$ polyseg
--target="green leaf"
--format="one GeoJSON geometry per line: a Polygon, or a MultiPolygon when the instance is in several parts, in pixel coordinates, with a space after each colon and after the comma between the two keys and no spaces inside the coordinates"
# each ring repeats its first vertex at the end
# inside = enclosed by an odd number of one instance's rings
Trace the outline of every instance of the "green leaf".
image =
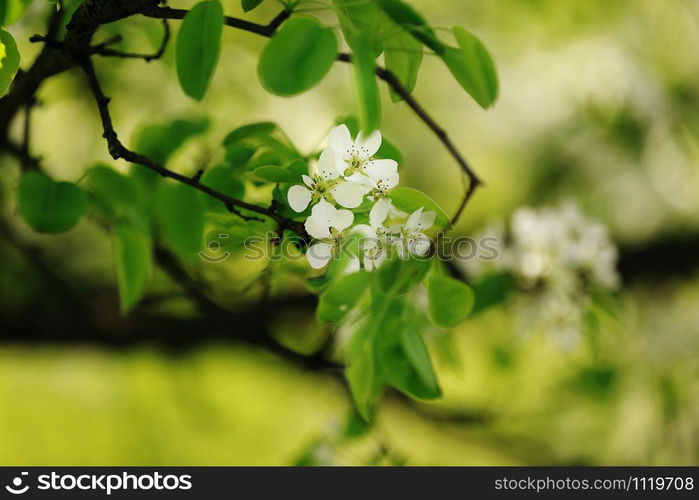
{"type": "Polygon", "coordinates": [[[117,276],[121,311],[125,313],[130,310],[136,305],[143,295],[151,275],[151,267],[152,255],[150,238],[147,232],[139,226],[126,221],[121,221],[116,226],[113,233],[113,246],[117,272],[117,276]]]}
{"type": "Polygon", "coordinates": [[[429,27],[423,17],[409,5],[401,0],[374,0],[374,3],[380,8],[396,23],[406,30],[414,37],[438,54],[440,54],[444,51],[445,47],[438,39],[432,28],[429,27]]]}
{"type": "Polygon", "coordinates": [[[351,49],[356,51],[359,39],[365,36],[368,38],[374,58],[378,57],[381,53],[383,49],[383,45],[382,38],[386,29],[391,27],[385,26],[389,21],[385,18],[385,14],[369,0],[333,0],[333,6],[339,21],[344,36],[347,43],[351,49]]]}
{"type": "Polygon", "coordinates": [[[426,211],[432,211],[436,212],[435,225],[442,227],[446,227],[450,225],[450,219],[443,209],[435,202],[425,194],[416,189],[408,187],[397,187],[390,192],[389,195],[395,207],[409,214],[422,207],[426,211]]]}
{"type": "Polygon", "coordinates": [[[18,198],[19,212],[32,228],[38,232],[55,233],[66,231],[75,225],[85,212],[86,208],[86,201],[84,193],[77,185],[67,182],[56,182],[43,174],[35,171],[30,171],[24,175],[20,181],[18,191],[18,198]]]}
{"type": "Polygon", "coordinates": [[[0,0],[0,26],[9,26],[19,19],[33,0],[0,0]]]}
{"type": "Polygon", "coordinates": [[[338,49],[337,40],[332,28],[324,27],[314,18],[299,17],[288,20],[272,38],[263,51],[258,64],[258,75],[263,86],[271,93],[282,96],[290,96],[306,91],[319,83],[328,72],[336,58],[338,49]]]}
{"type": "Polygon", "coordinates": [[[176,119],[167,123],[149,125],[140,129],[137,134],[134,141],[136,151],[148,157],[158,163],[165,165],[170,157],[189,139],[207,130],[209,126],[209,119],[201,117],[194,117],[196,118],[176,119]]]}
{"type": "Polygon", "coordinates": [[[507,299],[512,287],[512,279],[510,275],[504,274],[490,274],[474,284],[473,287],[475,298],[472,314],[474,315],[490,308],[501,304],[507,299]]]}
{"type": "Polygon", "coordinates": [[[258,122],[241,126],[232,131],[224,138],[223,143],[224,146],[228,146],[249,138],[264,138],[270,135],[280,128],[274,122],[258,122]]]}
{"type": "Polygon", "coordinates": [[[242,144],[234,144],[226,149],[225,157],[224,158],[225,164],[237,170],[244,170],[257,150],[253,147],[242,144]]]}
{"type": "Polygon", "coordinates": [[[400,338],[402,347],[410,363],[416,371],[425,386],[434,388],[438,387],[437,379],[433,369],[429,354],[422,338],[417,329],[411,323],[406,323],[401,331],[401,336],[400,338]]]}
{"type": "Polygon", "coordinates": [[[343,436],[350,439],[353,439],[361,437],[367,434],[372,428],[371,423],[365,421],[355,408],[351,408],[346,420],[343,432],[343,436]]]}
{"type": "MultiPolygon", "coordinates": [[[[388,305],[383,307],[387,310],[380,327],[380,331],[376,337],[376,353],[381,369],[381,374],[390,385],[411,396],[423,399],[434,399],[442,395],[433,373],[431,377],[427,377],[427,384],[418,372],[403,345],[403,333],[409,326],[403,318],[404,311],[407,306],[403,300],[388,298],[378,298],[382,301],[389,301],[388,305]]],[[[429,356],[426,361],[429,365],[429,356]]]]}
{"type": "MultiPolygon", "coordinates": [[[[201,178],[201,183],[233,198],[242,199],[245,192],[245,185],[240,174],[240,171],[234,167],[227,165],[221,165],[207,171],[201,178]]],[[[227,210],[224,203],[204,193],[200,193],[204,205],[210,210],[222,212],[227,210]]]]}
{"type": "Polygon", "coordinates": [[[254,9],[260,5],[263,1],[264,0],[241,0],[241,4],[244,11],[244,12],[248,12],[254,9]]]}
{"type": "Polygon", "coordinates": [[[456,26],[452,30],[460,48],[447,47],[441,56],[451,72],[463,89],[467,91],[482,108],[487,109],[495,103],[499,90],[498,79],[495,66],[489,53],[479,39],[464,29],[456,26]]]}
{"type": "Polygon", "coordinates": [[[444,328],[451,328],[456,326],[464,320],[472,310],[474,302],[474,294],[472,289],[465,283],[456,279],[446,276],[432,276],[428,283],[428,289],[429,307],[430,315],[435,324],[444,328]]]}
{"type": "Polygon", "coordinates": [[[394,256],[385,262],[378,271],[378,282],[382,291],[388,294],[401,294],[406,293],[423,280],[430,270],[431,264],[431,259],[411,257],[404,260],[394,256]]]}
{"type": "Polygon", "coordinates": [[[351,310],[356,306],[364,292],[368,286],[370,277],[369,273],[362,271],[342,276],[332,281],[328,288],[320,296],[318,306],[316,312],[316,318],[319,323],[339,323],[346,315],[351,310]]]}
{"type": "Polygon", "coordinates": [[[353,64],[354,86],[355,94],[359,111],[359,118],[362,130],[367,133],[373,131],[379,127],[381,115],[381,105],[379,92],[375,74],[375,58],[372,53],[370,44],[366,37],[362,37],[357,39],[356,47],[352,59],[353,64]]]}
{"type": "Polygon", "coordinates": [[[284,132],[277,124],[270,122],[259,122],[242,126],[235,129],[226,136],[223,143],[229,150],[234,147],[247,146],[274,152],[286,161],[301,157],[301,155],[288,137],[284,132]]]}
{"type": "MultiPolygon", "coordinates": [[[[399,81],[408,92],[412,93],[416,85],[419,70],[423,57],[423,51],[422,46],[415,38],[401,29],[400,32],[390,38],[385,45],[385,63],[388,70],[395,74],[399,81]]],[[[393,102],[397,102],[403,99],[392,87],[388,87],[393,102]]]]}
{"type": "Polygon", "coordinates": [[[201,100],[205,94],[218,61],[220,49],[220,39],[224,22],[223,8],[218,0],[203,1],[193,7],[185,17],[178,33],[176,49],[176,64],[178,77],[183,91],[189,96],[197,100],[201,100]]]}
{"type": "Polygon", "coordinates": [[[375,354],[374,327],[370,321],[355,332],[351,342],[348,363],[345,373],[355,405],[361,416],[367,421],[371,420],[374,407],[380,396],[383,385],[378,364],[378,360],[375,354]]]}
{"type": "Polygon", "coordinates": [[[163,182],[158,187],[155,194],[155,215],[166,241],[174,251],[183,256],[191,256],[197,254],[202,248],[202,241],[204,225],[204,203],[198,191],[185,184],[170,182],[163,182]]]}
{"type": "Polygon", "coordinates": [[[98,165],[88,170],[85,175],[85,182],[96,203],[105,214],[111,217],[127,216],[136,214],[141,205],[140,192],[133,178],[126,177],[106,165],[98,165]]]}
{"type": "Polygon", "coordinates": [[[274,183],[289,182],[293,182],[299,178],[295,176],[289,171],[285,169],[285,168],[273,165],[259,166],[253,171],[256,176],[263,180],[274,183]]]}
{"type": "Polygon", "coordinates": [[[10,33],[0,27],[0,98],[4,95],[18,71],[20,62],[20,55],[17,49],[16,43],[10,33]]]}

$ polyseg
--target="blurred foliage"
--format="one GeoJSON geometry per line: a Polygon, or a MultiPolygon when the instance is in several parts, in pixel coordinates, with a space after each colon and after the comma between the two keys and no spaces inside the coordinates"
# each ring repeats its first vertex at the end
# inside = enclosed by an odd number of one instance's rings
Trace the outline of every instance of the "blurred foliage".
{"type": "MultiPolygon", "coordinates": [[[[496,276],[477,284],[473,317],[452,332],[430,331],[427,346],[433,355],[444,399],[427,404],[408,402],[393,393],[385,400],[372,427],[363,428],[352,413],[343,387],[333,378],[304,372],[251,349],[210,346],[175,355],[147,348],[126,351],[3,345],[0,355],[0,464],[171,465],[330,463],[353,464],[698,464],[699,456],[699,273],[689,268],[680,278],[621,283],[612,314],[601,305],[594,316],[585,316],[586,336],[582,342],[564,347],[544,331],[521,332],[515,312],[526,296],[506,297],[508,277],[496,276]]],[[[699,4],[690,0],[566,0],[485,0],[432,2],[411,0],[447,40],[454,19],[462,20],[491,50],[500,74],[500,102],[486,113],[468,99],[437,56],[425,55],[415,93],[441,123],[486,182],[459,223],[458,232],[469,235],[492,221],[506,219],[521,205],[555,204],[573,198],[589,215],[605,223],[620,246],[648,244],[674,234],[699,235],[699,57],[691,56],[699,43],[699,4]]],[[[112,112],[121,134],[137,143],[159,134],[177,134],[188,141],[157,152],[175,171],[193,174],[200,165],[226,165],[235,159],[219,157],[221,141],[230,130],[251,122],[277,121],[303,151],[314,151],[337,116],[356,114],[348,67],[335,65],[315,91],[289,99],[267,95],[255,79],[257,58],[266,40],[225,28],[217,71],[201,104],[184,97],[177,83],[174,46],[169,46],[162,65],[128,60],[96,61],[109,95],[113,95],[112,112]]],[[[79,74],[68,73],[45,83],[32,122],[33,143],[54,180],[80,182],[85,170],[101,160],[127,173],[127,164],[109,159],[98,120],[79,74]]],[[[116,289],[109,236],[94,219],[83,219],[71,232],[58,236],[35,235],[15,214],[16,164],[2,157],[2,210],[22,238],[40,247],[57,272],[86,290],[116,289]]],[[[382,126],[405,158],[401,173],[406,184],[424,190],[450,213],[456,208],[462,188],[457,167],[428,130],[381,86],[382,126]]],[[[273,293],[303,291],[305,269],[301,261],[242,264],[232,243],[233,257],[220,264],[187,264],[219,302],[238,307],[263,296],[265,275],[273,293]]],[[[34,270],[10,245],[1,244],[2,314],[9,315],[42,297],[43,292],[32,278],[34,270]]],[[[324,334],[305,310],[275,322],[276,337],[300,352],[312,352],[323,343],[324,334]]],[[[100,29],[99,39],[122,33],[120,49],[147,52],[160,44],[161,25],[139,17],[100,29]]],[[[26,39],[42,29],[45,10],[34,4],[11,30],[25,62],[40,50],[26,39]]],[[[182,318],[193,314],[171,282],[158,272],[148,294],[164,299],[153,307],[182,318]]],[[[278,5],[267,1],[245,15],[239,1],[225,0],[225,13],[265,23],[277,13],[278,5]]],[[[119,322],[113,306],[103,305],[103,321],[119,322]]],[[[263,201],[269,193],[254,188],[245,195],[263,201]]],[[[308,3],[322,20],[332,19],[320,5],[308,3]]],[[[189,2],[171,1],[173,7],[189,7],[189,2]]],[[[45,303],[46,314],[61,305],[45,303]]]]}

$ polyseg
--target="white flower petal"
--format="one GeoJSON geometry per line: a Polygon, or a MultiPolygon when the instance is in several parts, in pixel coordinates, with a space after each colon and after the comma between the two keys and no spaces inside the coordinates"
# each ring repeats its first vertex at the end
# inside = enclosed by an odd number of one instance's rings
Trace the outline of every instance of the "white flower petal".
{"type": "Polygon", "coordinates": [[[330,244],[323,242],[318,242],[307,249],[306,257],[310,265],[315,269],[319,269],[325,266],[331,257],[332,251],[332,247],[330,244]]]}
{"type": "Polygon", "coordinates": [[[337,210],[334,206],[324,199],[321,199],[312,209],[310,218],[312,218],[318,223],[328,227],[331,225],[331,221],[337,210]]]}
{"type": "Polygon", "coordinates": [[[370,212],[369,216],[371,225],[376,226],[381,226],[388,216],[392,203],[390,199],[386,198],[380,198],[373,206],[370,212]]]}
{"type": "Polygon", "coordinates": [[[366,159],[372,157],[378,150],[382,141],[381,133],[377,130],[375,130],[366,137],[361,131],[358,135],[354,144],[356,152],[358,153],[360,157],[366,159]]]}
{"type": "Polygon", "coordinates": [[[371,272],[373,268],[374,260],[368,256],[366,254],[363,259],[363,264],[366,271],[371,272]]]}
{"type": "Polygon", "coordinates": [[[423,211],[423,207],[422,207],[412,213],[408,218],[405,224],[405,228],[410,231],[414,230],[417,228],[423,211]]]}
{"type": "Polygon", "coordinates": [[[342,124],[332,129],[329,134],[328,139],[329,146],[335,151],[335,153],[343,157],[349,157],[354,146],[350,132],[346,125],[342,124]]]}
{"type": "Polygon", "coordinates": [[[321,154],[317,166],[318,172],[320,176],[327,180],[334,179],[340,176],[340,173],[337,168],[336,159],[336,154],[332,148],[326,148],[321,154]]]}
{"type": "Polygon", "coordinates": [[[329,226],[321,223],[311,217],[310,217],[305,221],[304,226],[309,235],[316,239],[327,239],[331,237],[329,226]]]}
{"type": "Polygon", "coordinates": [[[356,208],[362,203],[366,189],[364,186],[354,183],[342,181],[332,188],[331,192],[334,198],[337,202],[340,205],[347,208],[356,208]]]}
{"type": "Polygon", "coordinates": [[[341,274],[349,274],[360,271],[360,262],[358,258],[356,257],[352,257],[348,262],[342,271],[341,274]]]}
{"type": "Polygon", "coordinates": [[[367,239],[367,241],[374,241],[377,236],[376,233],[375,228],[366,224],[358,224],[353,228],[352,233],[360,235],[363,238],[367,239]]]}
{"type": "Polygon", "coordinates": [[[397,175],[397,168],[398,166],[396,161],[389,159],[380,159],[367,162],[364,170],[366,174],[373,179],[385,179],[397,175]]]}
{"type": "MultiPolygon", "coordinates": [[[[384,251],[380,251],[379,253],[372,258],[369,259],[372,264],[373,269],[378,269],[381,265],[386,259],[386,252],[384,251]]],[[[365,258],[365,268],[366,266],[366,256],[365,258]]]]}
{"type": "Polygon", "coordinates": [[[422,256],[426,255],[430,248],[430,239],[424,235],[420,235],[412,239],[409,243],[409,251],[413,254],[418,256],[422,256]]]}
{"type": "Polygon", "coordinates": [[[309,188],[313,188],[315,185],[315,183],[312,178],[307,175],[302,175],[302,179],[305,185],[306,184],[309,188]]]}
{"type": "Polygon", "coordinates": [[[433,226],[436,218],[436,212],[432,211],[428,211],[422,213],[419,220],[419,230],[427,230],[433,226]]]}
{"type": "Polygon", "coordinates": [[[351,211],[347,210],[336,210],[331,219],[331,227],[333,227],[339,231],[342,231],[347,228],[352,224],[354,219],[354,215],[351,211]]]}
{"type": "Polygon", "coordinates": [[[393,188],[398,185],[399,181],[399,175],[397,172],[396,174],[387,178],[383,179],[382,180],[382,186],[383,191],[387,191],[393,188]]]}
{"type": "Polygon", "coordinates": [[[294,185],[289,188],[287,195],[289,205],[295,212],[303,212],[308,206],[311,200],[312,194],[310,190],[301,185],[294,185]]]}
{"type": "Polygon", "coordinates": [[[356,172],[345,178],[348,181],[354,183],[359,184],[365,187],[367,191],[371,189],[373,185],[370,178],[360,173],[356,172]]]}

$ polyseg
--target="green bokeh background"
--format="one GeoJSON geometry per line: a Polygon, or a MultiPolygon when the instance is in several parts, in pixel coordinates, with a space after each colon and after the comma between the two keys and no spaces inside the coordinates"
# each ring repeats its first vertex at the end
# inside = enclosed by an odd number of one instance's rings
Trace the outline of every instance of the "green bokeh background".
{"type": "MultiPolygon", "coordinates": [[[[3,342],[0,346],[0,465],[292,464],[309,453],[320,463],[358,464],[379,463],[490,465],[541,464],[699,464],[699,273],[689,266],[678,277],[655,272],[650,278],[628,279],[617,296],[617,313],[601,324],[597,349],[563,348],[544,335],[524,338],[516,334],[512,313],[505,307],[486,312],[432,343],[445,398],[423,405],[390,394],[382,404],[373,430],[353,441],[338,439],[351,404],[338,377],[303,370],[272,355],[243,345],[209,343],[174,354],[147,345],[118,351],[107,347],[3,342]]],[[[466,211],[456,231],[468,235],[494,220],[505,219],[520,205],[541,206],[574,199],[588,215],[606,223],[621,250],[645,248],[674,237],[699,242],[699,4],[692,0],[444,0],[410,0],[438,28],[462,25],[477,34],[491,50],[499,71],[502,92],[495,108],[484,113],[462,90],[435,56],[425,57],[415,95],[449,133],[486,183],[466,211]]],[[[220,151],[219,142],[232,128],[255,121],[275,120],[305,152],[314,149],[324,138],[337,116],[355,113],[349,66],[337,63],[320,86],[295,98],[272,97],[261,88],[256,75],[256,59],[266,39],[226,28],[218,69],[208,94],[200,104],[185,97],[178,86],[171,44],[163,62],[97,60],[119,136],[132,139],[139,127],[184,116],[210,116],[211,132],[185,145],[168,166],[186,174],[220,151]]],[[[55,179],[78,181],[86,168],[102,160],[126,172],[126,165],[109,159],[92,101],[78,71],[52,78],[41,89],[32,124],[32,148],[55,179]]],[[[119,322],[109,236],[89,218],[64,235],[34,235],[16,214],[14,195],[20,169],[7,157],[1,157],[3,212],[22,239],[38,247],[57,274],[92,297],[91,305],[106,321],[119,322]]],[[[457,206],[462,192],[459,170],[438,141],[404,104],[392,104],[383,85],[383,131],[406,157],[400,182],[426,191],[451,213],[457,206]]],[[[231,260],[223,264],[188,264],[196,276],[209,283],[211,296],[228,308],[243,308],[260,294],[253,284],[263,266],[231,260]]],[[[33,267],[9,244],[1,243],[0,282],[5,317],[29,303],[42,304],[44,291],[35,283],[33,267]]],[[[158,45],[162,26],[156,21],[137,17],[103,28],[97,37],[124,34],[123,49],[146,50],[158,45]]],[[[312,349],[322,332],[306,311],[274,317],[279,337],[297,349],[312,349]]],[[[40,49],[26,40],[42,29],[47,7],[37,2],[12,29],[26,65],[40,49]]],[[[164,276],[157,274],[149,292],[159,298],[157,309],[179,318],[194,315],[191,305],[164,276]]],[[[272,0],[245,16],[236,0],[223,0],[226,13],[266,23],[280,8],[272,0]]],[[[273,289],[279,295],[303,291],[300,279],[279,275],[273,289]]],[[[328,24],[336,23],[330,11],[312,12],[328,24]]],[[[192,2],[172,1],[174,7],[189,7],[192,2]]]]}

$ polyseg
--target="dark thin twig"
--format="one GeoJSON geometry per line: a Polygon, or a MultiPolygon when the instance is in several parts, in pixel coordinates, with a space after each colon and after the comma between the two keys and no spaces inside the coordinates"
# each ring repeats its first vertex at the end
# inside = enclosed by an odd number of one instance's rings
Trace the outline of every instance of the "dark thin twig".
{"type": "MultiPolygon", "coordinates": [[[[267,37],[271,37],[282,23],[291,16],[291,11],[285,10],[281,12],[266,25],[250,22],[242,19],[226,16],[224,22],[227,26],[267,37]]],[[[143,12],[143,15],[153,18],[181,20],[187,15],[189,11],[185,9],[179,9],[167,7],[156,7],[143,12]]]]}
{"type": "Polygon", "coordinates": [[[85,57],[80,61],[80,65],[86,77],[89,86],[96,102],[104,131],[103,136],[107,142],[109,154],[115,159],[123,159],[129,162],[144,166],[158,173],[163,177],[167,177],[188,185],[205,193],[229,206],[250,211],[264,216],[273,220],[283,227],[293,231],[304,237],[307,235],[302,223],[282,216],[271,210],[229,196],[201,183],[198,179],[190,177],[174,172],[145,156],[132,151],[125,147],[120,141],[114,129],[109,109],[110,100],[103,92],[91,61],[89,57],[85,57]]]}
{"type": "Polygon", "coordinates": [[[142,59],[147,62],[154,60],[160,59],[164,54],[171,36],[169,24],[167,19],[163,19],[164,35],[160,46],[156,52],[152,54],[144,54],[124,52],[107,47],[116,41],[108,41],[98,45],[93,46],[90,53],[105,57],[112,57],[128,59],[142,59]]]}

